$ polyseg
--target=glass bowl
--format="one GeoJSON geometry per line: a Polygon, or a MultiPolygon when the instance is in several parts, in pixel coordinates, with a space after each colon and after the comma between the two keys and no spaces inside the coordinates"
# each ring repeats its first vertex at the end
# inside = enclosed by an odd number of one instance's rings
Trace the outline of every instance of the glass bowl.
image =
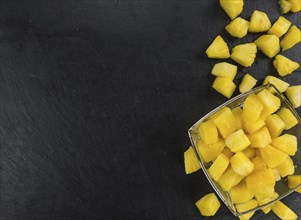
{"type": "Polygon", "coordinates": [[[298,150],[295,155],[291,157],[294,163],[295,167],[295,175],[300,175],[301,173],[301,118],[293,107],[283,94],[278,91],[275,86],[271,84],[261,86],[257,87],[243,94],[241,94],[231,99],[213,110],[207,114],[198,121],[188,130],[188,134],[191,141],[192,146],[201,165],[202,169],[206,176],[209,182],[212,186],[219,197],[235,216],[240,216],[266,207],[282,199],[290,194],[301,185],[301,184],[291,189],[288,186],[286,177],[276,182],[275,188],[275,192],[279,194],[278,198],[270,202],[244,212],[239,212],[232,201],[228,192],[222,190],[218,183],[211,178],[207,170],[212,164],[212,162],[205,162],[198,150],[197,144],[200,139],[198,132],[198,128],[201,123],[206,120],[212,115],[220,110],[224,107],[229,107],[227,108],[233,109],[239,106],[243,106],[243,104],[248,95],[254,93],[256,94],[265,89],[272,91],[281,101],[281,107],[287,107],[294,115],[298,121],[298,124],[292,128],[288,130],[284,130],[282,134],[291,134],[296,136],[298,141],[298,150]]]}

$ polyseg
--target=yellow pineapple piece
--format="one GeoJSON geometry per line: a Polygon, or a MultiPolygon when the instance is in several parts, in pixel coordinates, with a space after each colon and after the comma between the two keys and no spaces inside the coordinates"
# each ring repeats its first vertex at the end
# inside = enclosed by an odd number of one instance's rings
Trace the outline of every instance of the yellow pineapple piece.
{"type": "Polygon", "coordinates": [[[285,124],[281,118],[276,114],[271,114],[273,115],[268,116],[265,121],[265,124],[268,129],[270,134],[272,138],[275,138],[279,136],[282,132],[284,130],[285,124]]]}
{"type": "Polygon", "coordinates": [[[287,130],[293,127],[298,124],[298,122],[296,118],[292,112],[287,108],[286,107],[282,107],[277,113],[280,118],[284,121],[286,125],[284,129],[287,130]]]}
{"type": "Polygon", "coordinates": [[[239,15],[240,15],[243,9],[244,2],[242,1],[244,0],[219,0],[220,4],[223,9],[231,19],[232,20],[238,16],[239,15]]]}
{"type": "Polygon", "coordinates": [[[262,128],[252,134],[251,133],[248,137],[251,143],[251,147],[256,148],[264,148],[269,145],[272,141],[270,134],[267,128],[266,127],[262,127],[262,128]]]}
{"type": "Polygon", "coordinates": [[[250,67],[253,63],[255,60],[256,55],[257,51],[257,48],[255,43],[248,43],[244,44],[241,44],[236,46],[232,49],[231,58],[231,59],[235,61],[241,65],[245,67],[250,67]]]}
{"type": "Polygon", "coordinates": [[[301,0],[289,0],[291,4],[291,10],[290,11],[295,13],[300,11],[301,9],[301,0]]]}
{"type": "Polygon", "coordinates": [[[212,120],[213,120],[217,127],[219,132],[223,138],[225,138],[236,130],[237,125],[235,117],[232,112],[229,108],[224,108],[224,109],[213,116],[212,120]]]}
{"type": "Polygon", "coordinates": [[[239,175],[233,170],[231,166],[228,166],[228,168],[226,170],[219,179],[218,182],[221,187],[224,191],[228,191],[233,187],[240,183],[240,182],[243,178],[243,177],[239,175]]]}
{"type": "Polygon", "coordinates": [[[263,111],[263,106],[261,102],[255,94],[250,94],[246,99],[243,106],[243,117],[248,118],[250,122],[251,121],[256,122],[259,118],[261,114],[262,109],[263,111]]]}
{"type": "Polygon", "coordinates": [[[243,150],[249,146],[250,144],[250,142],[248,138],[244,133],[242,129],[236,131],[228,136],[225,140],[226,145],[231,151],[235,153],[243,150]]]}
{"type": "Polygon", "coordinates": [[[281,15],[278,19],[273,25],[267,33],[269,34],[273,34],[280,38],[281,37],[287,32],[291,24],[291,22],[284,17],[282,16],[281,15]]]}
{"type": "Polygon", "coordinates": [[[271,144],[274,147],[291,156],[294,156],[297,151],[297,140],[296,136],[289,134],[285,134],[281,136],[274,139],[273,140],[271,144]]]}
{"type": "Polygon", "coordinates": [[[299,64],[298,63],[293,61],[282,55],[278,55],[275,57],[275,61],[274,59],[273,64],[280,76],[284,76],[290,74],[294,71],[298,69],[299,68],[299,64]]]}
{"type": "Polygon", "coordinates": [[[286,176],[294,174],[295,170],[293,161],[290,156],[287,156],[285,160],[278,166],[277,167],[278,170],[281,176],[282,177],[286,177],[286,176]]]}
{"type": "Polygon", "coordinates": [[[288,186],[291,190],[292,189],[296,187],[299,186],[295,191],[299,193],[301,193],[301,175],[290,175],[292,176],[288,176],[288,186]]]}
{"type": "Polygon", "coordinates": [[[217,142],[218,140],[218,131],[215,124],[212,120],[207,120],[209,121],[202,122],[199,127],[198,129],[198,133],[200,137],[204,142],[206,145],[209,144],[213,144],[217,142]]]}
{"type": "Polygon", "coordinates": [[[269,76],[266,76],[263,82],[263,85],[265,85],[269,83],[273,84],[277,89],[278,91],[282,93],[286,91],[286,90],[289,86],[290,84],[276,77],[268,75],[269,76]]]}
{"type": "Polygon", "coordinates": [[[255,33],[268,31],[271,27],[271,23],[266,13],[265,13],[261,11],[255,10],[252,14],[250,19],[249,28],[249,32],[255,33]]]}
{"type": "Polygon", "coordinates": [[[218,180],[225,171],[227,168],[229,163],[229,159],[225,154],[221,153],[216,159],[213,163],[208,170],[209,175],[216,181],[218,181],[218,180]]]}
{"type": "MultiPolygon", "coordinates": [[[[253,199],[245,203],[240,204],[236,204],[235,206],[237,211],[241,213],[242,212],[244,212],[252,209],[257,207],[258,205],[258,204],[257,200],[253,199]]],[[[253,216],[255,212],[254,211],[240,216],[238,216],[240,220],[248,220],[253,216]]]]}
{"type": "Polygon", "coordinates": [[[301,106],[301,85],[297,85],[295,86],[290,86],[285,92],[286,95],[288,99],[294,108],[297,108],[301,106]]]}
{"type": "Polygon", "coordinates": [[[297,220],[298,218],[298,217],[290,208],[280,201],[278,201],[272,206],[272,210],[280,219],[287,220],[297,220]]]}
{"type": "Polygon", "coordinates": [[[236,130],[242,129],[242,119],[241,121],[242,109],[240,107],[236,107],[236,108],[232,110],[232,112],[236,120],[236,127],[235,131],[236,130]]]}
{"type": "Polygon", "coordinates": [[[232,167],[232,168],[235,172],[241,176],[245,176],[244,177],[248,175],[254,171],[254,165],[247,156],[245,156],[242,152],[238,152],[230,159],[230,163],[232,167]]]}
{"type": "MultiPolygon", "coordinates": [[[[265,198],[260,200],[258,200],[258,204],[259,206],[264,205],[275,200],[279,197],[279,194],[275,192],[274,193],[272,197],[265,198]]],[[[260,209],[266,214],[268,214],[271,210],[273,205],[268,206],[267,207],[260,209]]]]}
{"type": "Polygon", "coordinates": [[[256,155],[256,157],[252,158],[251,161],[253,162],[254,166],[254,170],[262,170],[267,168],[267,167],[261,156],[262,155],[256,155]]]}
{"type": "Polygon", "coordinates": [[[199,200],[195,203],[195,204],[200,212],[202,216],[214,216],[220,207],[221,204],[220,203],[218,199],[214,193],[209,193],[204,196],[199,200]]]}
{"type": "Polygon", "coordinates": [[[264,109],[263,109],[260,117],[263,119],[266,119],[266,117],[272,114],[279,109],[281,102],[279,98],[271,93],[271,92],[265,89],[263,90],[257,94],[257,96],[263,105],[264,107],[264,109]]]}
{"type": "Polygon", "coordinates": [[[301,32],[299,28],[297,26],[293,25],[284,36],[280,42],[280,45],[282,49],[282,51],[284,51],[292,47],[301,41],[301,32]]]}
{"type": "Polygon", "coordinates": [[[220,77],[228,78],[229,80],[233,81],[237,73],[237,66],[229,63],[227,62],[219,62],[221,63],[216,63],[211,71],[212,75],[220,77]]]}
{"type": "Polygon", "coordinates": [[[239,184],[231,188],[230,192],[229,190],[230,197],[232,201],[234,204],[245,203],[249,201],[254,197],[254,193],[247,188],[246,183],[245,181],[241,181],[239,184]]]}
{"type": "Polygon", "coordinates": [[[229,160],[234,154],[233,151],[232,153],[228,147],[225,147],[222,153],[228,157],[229,160]]]}
{"type": "Polygon", "coordinates": [[[256,155],[255,149],[251,147],[250,147],[246,148],[246,149],[242,151],[246,157],[248,157],[250,159],[254,158],[256,155]]]}
{"type": "Polygon", "coordinates": [[[239,86],[239,89],[240,93],[244,93],[251,89],[256,85],[257,81],[254,77],[249,74],[245,74],[239,86]]]}
{"type": "Polygon", "coordinates": [[[192,173],[202,168],[198,160],[192,147],[190,146],[184,153],[184,157],[185,173],[188,174],[192,173]]]}
{"type": "Polygon", "coordinates": [[[236,87],[236,84],[235,86],[234,82],[227,78],[223,77],[216,77],[215,81],[213,83],[212,88],[214,89],[221,94],[228,98],[230,98],[234,92],[236,87]]]}
{"type": "Polygon", "coordinates": [[[265,122],[261,119],[259,119],[255,122],[254,122],[247,118],[242,116],[242,120],[243,128],[248,134],[252,134],[257,131],[265,125],[265,122]]]}
{"type": "Polygon", "coordinates": [[[284,153],[276,148],[273,147],[269,145],[263,148],[260,148],[260,152],[263,159],[263,160],[269,168],[274,168],[278,166],[285,161],[288,155],[284,153]]]}
{"type": "Polygon", "coordinates": [[[281,13],[285,13],[285,14],[289,12],[290,11],[295,13],[300,11],[301,9],[301,0],[279,0],[280,9],[281,13]]]}
{"type": "Polygon", "coordinates": [[[276,181],[277,181],[281,180],[281,176],[279,170],[276,168],[278,167],[272,169],[273,171],[274,176],[275,180],[276,181]]]}
{"type": "Polygon", "coordinates": [[[218,35],[207,49],[206,52],[207,56],[210,58],[229,58],[230,56],[230,54],[228,46],[221,36],[219,35],[218,35]]]}
{"type": "Polygon", "coordinates": [[[279,38],[275,35],[263,35],[254,41],[257,46],[257,48],[261,51],[267,56],[270,58],[274,57],[274,56],[280,52],[280,43],[279,38]]]}
{"type": "Polygon", "coordinates": [[[219,139],[217,143],[206,145],[202,140],[198,141],[198,150],[202,157],[205,162],[207,162],[214,161],[220,154],[223,150],[225,146],[225,141],[224,143],[223,139],[219,139]]]}
{"type": "Polygon", "coordinates": [[[249,26],[249,22],[246,20],[240,17],[237,17],[237,18],[230,22],[225,28],[230,35],[234,37],[241,38],[247,35],[248,30],[249,26]]]}

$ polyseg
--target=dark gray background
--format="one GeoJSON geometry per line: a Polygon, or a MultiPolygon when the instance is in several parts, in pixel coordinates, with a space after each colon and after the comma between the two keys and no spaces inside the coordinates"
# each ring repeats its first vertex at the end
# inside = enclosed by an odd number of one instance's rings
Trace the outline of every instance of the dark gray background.
{"type": "MultiPolygon", "coordinates": [[[[210,88],[214,78],[210,74],[211,67],[219,60],[206,59],[205,50],[217,34],[221,34],[231,47],[240,43],[253,41],[259,34],[250,34],[242,40],[232,38],[223,29],[230,20],[220,7],[217,0],[177,0],[173,1],[139,0],[89,0],[85,1],[55,0],[10,1],[0,0],[0,83],[1,113],[0,130],[1,134],[0,161],[0,220],[25,219],[184,219],[203,219],[193,204],[203,195],[213,191],[201,171],[188,176],[184,175],[183,153],[190,144],[187,134],[188,128],[202,116],[226,100],[210,88]]],[[[273,23],[280,14],[276,0],[246,0],[242,16],[248,19],[254,9],[266,11],[273,23]]],[[[267,73],[276,75],[270,60],[259,52],[252,68],[240,68],[235,83],[239,83],[244,73],[249,72],[261,81],[267,73]]],[[[301,217],[300,195],[293,194],[284,200],[301,217]]],[[[300,63],[300,44],[283,54],[300,63]]],[[[235,218],[223,204],[214,219],[230,219],[235,218]]],[[[295,85],[301,83],[299,70],[284,79],[295,85]]],[[[300,14],[288,14],[288,18],[300,27],[300,14]]],[[[274,215],[265,216],[258,212],[254,219],[275,219],[274,215]]]]}

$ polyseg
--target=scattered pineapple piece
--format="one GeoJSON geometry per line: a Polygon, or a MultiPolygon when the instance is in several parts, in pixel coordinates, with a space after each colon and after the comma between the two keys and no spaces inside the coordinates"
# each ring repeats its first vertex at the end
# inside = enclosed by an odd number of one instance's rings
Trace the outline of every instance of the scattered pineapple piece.
{"type": "Polygon", "coordinates": [[[287,108],[286,107],[282,107],[277,113],[280,118],[284,121],[286,125],[284,129],[287,130],[293,127],[298,124],[298,122],[296,118],[292,112],[287,108]]]}
{"type": "Polygon", "coordinates": [[[250,94],[246,99],[243,106],[243,117],[250,119],[250,121],[256,122],[259,118],[261,114],[262,108],[263,110],[263,106],[262,104],[258,98],[255,94],[250,94]]]}
{"type": "Polygon", "coordinates": [[[258,148],[264,148],[268,146],[272,141],[270,134],[267,128],[265,127],[262,128],[252,134],[251,133],[248,137],[251,143],[251,147],[258,148]]]}
{"type": "Polygon", "coordinates": [[[255,43],[260,51],[261,51],[267,56],[270,58],[274,57],[274,56],[280,52],[280,43],[279,38],[275,35],[261,35],[257,40],[256,38],[255,43]]]}
{"type": "Polygon", "coordinates": [[[249,32],[255,33],[268,31],[271,27],[271,23],[266,13],[265,13],[261,11],[255,10],[252,14],[250,19],[249,28],[249,32]]]}
{"type": "Polygon", "coordinates": [[[301,9],[301,0],[289,0],[291,4],[291,12],[294,12],[295,13],[300,11],[301,9]]]}
{"type": "Polygon", "coordinates": [[[281,176],[282,177],[286,177],[286,176],[294,174],[295,170],[293,161],[290,156],[287,156],[285,160],[278,166],[277,167],[278,170],[281,176]]]}
{"type": "Polygon", "coordinates": [[[231,190],[229,192],[231,199],[234,204],[245,203],[249,201],[254,197],[254,193],[247,188],[246,183],[245,181],[241,181],[239,184],[231,188],[231,190]]]}
{"type": "MultiPolygon", "coordinates": [[[[260,152],[264,162],[270,168],[274,168],[278,166],[284,162],[288,156],[288,155],[284,153],[276,148],[273,147],[269,145],[263,148],[260,148],[260,152]]],[[[281,175],[281,172],[280,173],[281,175]]]]}
{"type": "Polygon", "coordinates": [[[284,17],[282,16],[281,15],[278,19],[273,25],[267,33],[269,34],[273,34],[280,38],[281,37],[287,32],[291,24],[291,22],[284,17]]]}
{"type": "MultiPolygon", "coordinates": [[[[276,77],[269,75],[267,76],[266,76],[263,82],[263,85],[265,85],[269,83],[273,84],[277,89],[280,93],[281,93],[285,92],[287,88],[288,88],[290,84],[276,77]]],[[[280,65],[282,64],[280,63],[279,63],[280,65]]],[[[279,56],[278,54],[277,56],[279,56]]]]}
{"type": "Polygon", "coordinates": [[[221,63],[216,63],[213,68],[211,72],[213,76],[214,75],[215,76],[227,78],[232,81],[235,77],[237,73],[237,66],[229,63],[227,62],[219,62],[221,63]]]}
{"type": "Polygon", "coordinates": [[[243,0],[219,0],[220,4],[223,9],[231,19],[232,20],[238,16],[242,12],[244,3],[243,0]]]}
{"type": "Polygon", "coordinates": [[[262,119],[258,119],[256,122],[250,121],[251,120],[247,118],[242,116],[242,120],[243,128],[248,134],[252,134],[257,131],[265,125],[265,123],[262,119]]]}
{"type": "Polygon", "coordinates": [[[248,175],[254,171],[254,165],[247,156],[245,156],[242,152],[238,152],[230,159],[230,163],[234,171],[241,176],[245,176],[244,177],[248,175]]]}
{"type": "Polygon", "coordinates": [[[225,154],[221,153],[216,159],[213,163],[208,170],[209,175],[216,181],[218,181],[218,180],[227,168],[229,163],[229,159],[225,154]]]}
{"type": "Polygon", "coordinates": [[[223,150],[225,146],[225,143],[223,139],[219,139],[217,143],[206,145],[201,139],[198,143],[198,150],[202,157],[205,162],[207,162],[214,161],[220,154],[223,150]]]}
{"type": "MultiPolygon", "coordinates": [[[[291,190],[292,189],[296,187],[301,184],[301,175],[290,175],[292,176],[288,176],[288,186],[291,190]]],[[[299,193],[301,193],[301,186],[299,187],[295,190],[295,191],[299,193]]]]}
{"type": "Polygon", "coordinates": [[[250,142],[248,138],[244,133],[242,129],[239,130],[229,135],[225,140],[226,145],[231,151],[235,153],[243,150],[249,146],[250,144],[250,142]]]}
{"type": "Polygon", "coordinates": [[[236,130],[242,129],[242,119],[241,121],[242,109],[240,107],[236,107],[236,108],[232,110],[232,112],[236,120],[236,127],[235,131],[236,130]]]}
{"type": "Polygon", "coordinates": [[[246,92],[251,89],[256,85],[257,81],[256,79],[249,74],[245,74],[242,80],[240,86],[239,84],[239,89],[240,93],[242,93],[246,92]]]}
{"type": "Polygon", "coordinates": [[[236,84],[235,86],[234,82],[227,78],[221,77],[216,77],[215,81],[213,83],[212,88],[214,89],[221,94],[228,98],[230,98],[234,92],[236,87],[236,84]]]}
{"type": "MultiPolygon", "coordinates": [[[[281,102],[279,98],[271,93],[271,92],[265,89],[263,90],[257,94],[257,96],[262,103],[264,107],[264,109],[263,109],[260,117],[263,119],[265,119],[270,115],[272,114],[279,109],[281,102]]],[[[271,78],[267,78],[266,76],[266,80],[268,80],[271,78]]]]}
{"type": "MultiPolygon", "coordinates": [[[[251,200],[246,203],[240,204],[236,204],[236,208],[238,212],[244,212],[252,209],[257,207],[258,205],[258,204],[257,200],[253,199],[251,200]]],[[[248,220],[253,216],[255,212],[254,211],[240,216],[239,217],[240,220],[248,220]]]]}
{"type": "Polygon", "coordinates": [[[234,154],[234,153],[230,151],[231,150],[227,147],[225,147],[222,153],[226,155],[228,158],[229,160],[234,154]]]}
{"type": "Polygon", "coordinates": [[[219,132],[223,138],[225,138],[229,135],[235,131],[237,124],[236,126],[236,121],[235,116],[234,116],[232,111],[228,108],[224,108],[224,109],[216,114],[212,120],[213,120],[217,127],[219,132]]]}
{"type": "Polygon", "coordinates": [[[280,9],[281,13],[285,13],[285,14],[289,12],[290,11],[295,13],[300,11],[301,9],[301,0],[279,0],[280,9]]]}
{"type": "Polygon", "coordinates": [[[188,174],[192,173],[201,169],[201,166],[198,160],[192,147],[190,146],[184,153],[184,157],[185,173],[188,174]]]}
{"type": "Polygon", "coordinates": [[[284,51],[292,47],[301,41],[301,32],[299,28],[297,26],[293,25],[284,36],[280,42],[280,45],[282,49],[282,51],[284,51]]]}
{"type": "Polygon", "coordinates": [[[210,58],[229,58],[230,56],[230,54],[228,46],[221,36],[219,35],[218,35],[207,49],[206,52],[207,56],[210,58]]]}
{"type": "Polygon", "coordinates": [[[250,159],[254,158],[256,155],[255,149],[250,147],[246,148],[246,149],[242,151],[246,157],[248,157],[250,159]]]}
{"type": "Polygon", "coordinates": [[[240,183],[240,182],[243,178],[243,177],[239,175],[235,172],[231,166],[228,166],[228,167],[221,177],[219,178],[218,182],[221,187],[224,191],[228,191],[233,187],[240,183]]]}
{"type": "Polygon", "coordinates": [[[278,55],[275,57],[275,61],[274,59],[273,64],[280,76],[284,76],[290,74],[294,71],[299,68],[299,64],[298,63],[293,61],[282,55],[278,55]]]}
{"type": "Polygon", "coordinates": [[[301,85],[296,85],[298,86],[292,86],[286,89],[285,93],[288,99],[294,108],[297,108],[301,106],[301,85]]]}
{"type": "Polygon", "coordinates": [[[272,210],[280,219],[287,220],[297,220],[298,218],[298,217],[290,208],[280,201],[278,201],[272,206],[272,210]]]}
{"type": "Polygon", "coordinates": [[[272,138],[275,138],[279,136],[282,132],[284,130],[285,124],[281,118],[276,114],[271,114],[273,115],[268,116],[266,120],[265,119],[265,124],[268,129],[270,134],[272,138]]]}
{"type": "Polygon", "coordinates": [[[195,203],[195,204],[200,212],[202,216],[214,216],[220,207],[221,204],[220,203],[218,199],[214,193],[210,193],[204,196],[199,200],[195,203]]]}
{"type": "MultiPolygon", "coordinates": [[[[269,197],[258,201],[259,206],[264,205],[275,200],[279,197],[279,194],[275,192],[274,193],[272,197],[269,197]]],[[[260,209],[266,214],[267,214],[271,211],[272,207],[272,205],[271,205],[269,206],[268,206],[264,208],[260,209]]]]}
{"type": "Polygon", "coordinates": [[[248,30],[249,26],[249,22],[246,20],[240,17],[237,17],[237,18],[230,22],[225,28],[230,35],[234,37],[241,38],[247,35],[248,30]]]}
{"type": "Polygon", "coordinates": [[[199,135],[202,140],[203,140],[206,145],[209,144],[213,144],[217,142],[218,140],[218,132],[215,123],[211,120],[207,120],[209,121],[202,122],[199,127],[198,130],[199,135]]]}
{"type": "Polygon", "coordinates": [[[257,51],[257,48],[255,43],[248,43],[244,44],[241,44],[236,46],[232,49],[231,58],[232,59],[241,65],[245,67],[250,67],[253,63],[255,59],[257,51]]]}
{"type": "Polygon", "coordinates": [[[274,139],[271,144],[274,147],[291,156],[294,156],[297,151],[297,137],[293,135],[289,134],[285,134],[281,136],[274,139]]]}

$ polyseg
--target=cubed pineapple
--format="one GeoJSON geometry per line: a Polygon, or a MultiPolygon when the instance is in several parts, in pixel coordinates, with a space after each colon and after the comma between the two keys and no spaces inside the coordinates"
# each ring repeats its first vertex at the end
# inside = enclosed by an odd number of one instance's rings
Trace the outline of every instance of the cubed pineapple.
{"type": "Polygon", "coordinates": [[[293,61],[282,55],[277,55],[274,60],[273,63],[273,64],[280,76],[284,76],[290,74],[294,71],[298,69],[299,68],[299,64],[298,63],[293,61]]]}
{"type": "Polygon", "coordinates": [[[231,188],[230,192],[229,190],[230,197],[232,201],[234,204],[245,203],[249,201],[254,197],[254,193],[247,188],[246,183],[245,181],[241,181],[239,184],[231,188]]]}
{"type": "Polygon", "coordinates": [[[263,90],[257,94],[257,96],[263,105],[264,107],[264,109],[263,109],[260,117],[264,120],[270,115],[272,114],[279,109],[281,102],[279,98],[271,93],[271,92],[265,89],[263,90]]]}
{"type": "Polygon", "coordinates": [[[219,62],[221,63],[216,63],[211,71],[212,75],[220,77],[228,78],[229,80],[233,81],[237,73],[237,66],[229,63],[227,62],[219,62]]]}
{"type": "Polygon", "coordinates": [[[298,217],[290,208],[280,201],[278,201],[272,206],[272,210],[280,219],[287,220],[297,220],[298,218],[298,217]]]}
{"type": "Polygon", "coordinates": [[[232,112],[236,120],[236,127],[235,131],[236,130],[242,129],[242,119],[241,121],[242,109],[240,107],[236,107],[236,108],[232,110],[232,112]]]}
{"type": "Polygon", "coordinates": [[[213,161],[220,155],[223,150],[225,146],[225,141],[224,143],[223,139],[219,139],[217,143],[206,145],[202,140],[198,141],[198,150],[204,161],[207,162],[213,161]]]}
{"type": "Polygon", "coordinates": [[[256,85],[257,81],[254,77],[249,74],[245,74],[239,86],[239,89],[240,93],[244,93],[251,89],[256,85]]]}
{"type": "Polygon", "coordinates": [[[230,35],[234,37],[241,38],[247,35],[249,26],[249,22],[246,20],[240,17],[237,17],[237,18],[230,22],[225,28],[230,35]]]}
{"type": "Polygon", "coordinates": [[[296,85],[298,86],[290,86],[285,92],[286,95],[288,99],[294,108],[297,108],[301,106],[301,85],[296,85]]]}
{"type": "Polygon", "coordinates": [[[294,174],[295,170],[294,164],[293,161],[290,156],[287,156],[285,160],[278,166],[277,167],[278,170],[281,176],[282,177],[286,177],[286,176],[294,174]]]}
{"type": "Polygon", "coordinates": [[[252,163],[253,161],[254,166],[254,170],[262,170],[267,168],[267,167],[260,154],[257,154],[259,155],[255,155],[257,156],[251,159],[252,163]]]}
{"type": "Polygon", "coordinates": [[[257,48],[255,43],[247,43],[245,44],[241,44],[236,46],[232,49],[231,58],[232,59],[241,65],[245,67],[250,67],[253,63],[255,60],[256,55],[257,51],[257,48]]]}
{"type": "Polygon", "coordinates": [[[257,131],[265,125],[265,122],[261,119],[260,119],[255,122],[254,122],[247,118],[242,116],[242,120],[243,128],[248,134],[252,134],[257,131]]]}
{"type": "Polygon", "coordinates": [[[273,84],[277,89],[278,91],[282,93],[285,92],[287,88],[288,88],[290,84],[276,77],[269,75],[267,76],[266,76],[263,82],[263,85],[265,85],[269,83],[273,84]]]}
{"type": "Polygon", "coordinates": [[[294,13],[299,12],[301,9],[301,0],[288,0],[291,4],[291,10],[290,11],[294,13]]]}
{"type": "Polygon", "coordinates": [[[233,151],[232,153],[228,147],[225,147],[222,153],[228,157],[229,160],[234,154],[233,151]]]}
{"type": "Polygon", "coordinates": [[[228,98],[230,98],[234,92],[236,87],[236,84],[235,86],[234,82],[227,78],[223,77],[216,77],[215,81],[213,83],[212,88],[214,89],[221,94],[228,98]]]}
{"type": "Polygon", "coordinates": [[[277,137],[281,134],[284,129],[285,125],[284,121],[276,114],[271,114],[273,115],[268,116],[265,121],[265,124],[268,129],[270,134],[272,138],[276,138],[277,137]]]}
{"type": "Polygon", "coordinates": [[[242,0],[219,0],[220,4],[223,9],[231,19],[232,20],[238,16],[239,15],[240,15],[243,9],[244,1],[242,0]]]}
{"type": "MultiPolygon", "coordinates": [[[[241,204],[236,204],[235,207],[236,205],[236,210],[241,213],[242,212],[244,212],[252,209],[257,207],[258,205],[258,204],[257,200],[253,199],[245,203],[241,204]]],[[[239,217],[240,220],[248,220],[253,216],[255,212],[251,212],[240,216],[239,217]]]]}
{"type": "Polygon", "coordinates": [[[257,46],[257,48],[267,56],[270,58],[274,57],[274,56],[280,52],[280,43],[279,38],[275,35],[263,35],[259,37],[259,38],[254,41],[257,46]]]}
{"type": "Polygon", "coordinates": [[[228,191],[233,187],[240,183],[240,181],[245,177],[243,177],[239,175],[235,172],[234,171],[231,166],[228,166],[228,167],[221,177],[219,178],[218,182],[221,187],[224,191],[228,191]]]}
{"type": "Polygon", "coordinates": [[[284,17],[282,16],[281,15],[278,19],[273,25],[267,33],[269,34],[273,34],[280,38],[281,37],[287,32],[291,24],[291,22],[284,17]]]}
{"type": "Polygon", "coordinates": [[[292,47],[301,41],[301,32],[299,28],[297,26],[293,25],[284,36],[280,42],[280,45],[282,49],[282,51],[284,51],[292,47]]]}
{"type": "Polygon", "coordinates": [[[213,163],[208,170],[209,175],[216,181],[218,181],[218,180],[225,171],[227,168],[229,163],[229,159],[225,154],[221,153],[216,159],[213,163]]]}
{"type": "Polygon", "coordinates": [[[284,153],[276,148],[273,147],[269,145],[263,148],[260,148],[260,152],[264,162],[270,168],[274,168],[278,166],[285,161],[288,156],[288,155],[284,153]]]}
{"type": "Polygon", "coordinates": [[[289,134],[285,134],[281,136],[274,139],[273,140],[271,144],[274,147],[291,156],[294,156],[297,151],[297,137],[293,135],[289,134]]]}
{"type": "Polygon", "coordinates": [[[219,132],[223,138],[225,138],[236,130],[237,125],[235,117],[232,112],[229,108],[224,108],[224,109],[213,116],[212,120],[213,120],[217,127],[219,132]]]}
{"type": "MultiPolygon", "coordinates": [[[[261,206],[266,204],[275,200],[279,197],[279,194],[275,192],[274,193],[272,197],[270,197],[259,200],[258,201],[259,206],[261,206]]],[[[272,207],[272,205],[271,205],[269,206],[268,206],[264,208],[260,209],[266,214],[267,214],[271,211],[272,207]]]]}
{"type": "Polygon", "coordinates": [[[271,27],[271,23],[266,13],[265,13],[261,11],[255,10],[252,14],[250,19],[249,28],[249,32],[255,33],[268,31],[271,27]]]}
{"type": "Polygon", "coordinates": [[[207,56],[210,58],[229,58],[230,56],[230,54],[229,49],[227,44],[220,35],[218,35],[207,49],[206,52],[207,56]]]}
{"type": "Polygon", "coordinates": [[[236,131],[228,136],[225,140],[226,145],[231,151],[235,153],[243,150],[249,146],[250,144],[250,142],[248,138],[244,133],[242,129],[236,131]]]}
{"type": "Polygon", "coordinates": [[[201,167],[201,166],[198,160],[192,147],[190,146],[184,153],[184,157],[185,173],[188,174],[192,173],[200,169],[201,167]]]}
{"type": "Polygon", "coordinates": [[[272,141],[270,134],[267,128],[266,127],[262,127],[262,128],[252,134],[251,133],[248,137],[251,143],[250,146],[254,148],[264,148],[269,145],[272,141]]]}
{"type": "Polygon", "coordinates": [[[301,183],[301,175],[290,175],[292,176],[288,176],[287,181],[288,179],[288,186],[291,190],[292,189],[298,186],[299,186],[299,187],[295,190],[296,192],[301,193],[301,186],[298,185],[300,185],[301,183]]]}
{"type": "Polygon", "coordinates": [[[230,163],[234,171],[241,176],[245,176],[244,177],[248,175],[254,171],[254,165],[247,156],[245,156],[242,152],[238,152],[230,159],[230,163]]]}
{"type": "Polygon", "coordinates": [[[244,154],[246,156],[250,159],[254,158],[256,156],[255,149],[251,147],[249,147],[242,151],[244,154]]]}
{"type": "Polygon", "coordinates": [[[255,94],[250,94],[246,99],[243,106],[243,117],[247,118],[250,120],[248,121],[256,122],[259,118],[261,114],[262,109],[263,111],[263,106],[261,102],[255,94]]]}
{"type": "Polygon", "coordinates": [[[280,118],[284,121],[286,125],[284,129],[287,130],[288,130],[298,124],[298,122],[296,118],[292,112],[287,108],[286,107],[282,107],[277,113],[280,118]]]}
{"type": "Polygon", "coordinates": [[[279,0],[280,9],[281,13],[288,13],[290,11],[295,13],[300,11],[301,9],[301,0],[279,0]]]}
{"type": "Polygon", "coordinates": [[[200,212],[202,216],[214,216],[220,207],[220,203],[218,199],[214,193],[210,193],[204,196],[199,200],[195,203],[195,204],[200,212]]]}
{"type": "Polygon", "coordinates": [[[215,124],[212,120],[207,120],[209,121],[202,122],[199,127],[198,129],[198,133],[200,137],[204,142],[206,145],[209,144],[213,144],[217,142],[218,140],[218,131],[215,124]]]}

